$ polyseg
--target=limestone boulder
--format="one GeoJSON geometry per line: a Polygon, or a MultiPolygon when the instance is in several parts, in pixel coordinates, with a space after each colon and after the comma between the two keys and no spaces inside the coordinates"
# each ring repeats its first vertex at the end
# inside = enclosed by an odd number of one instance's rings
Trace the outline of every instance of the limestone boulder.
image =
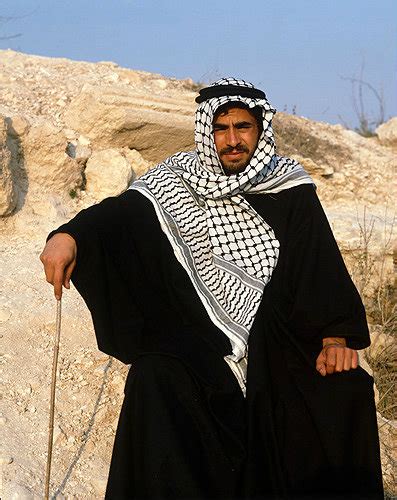
{"type": "Polygon", "coordinates": [[[74,159],[80,164],[84,166],[91,155],[92,151],[89,144],[83,144],[78,140],[73,140],[68,143],[66,151],[69,156],[74,159]]]}
{"type": "Polygon", "coordinates": [[[352,155],[351,148],[347,141],[342,139],[343,128],[339,126],[332,126],[324,123],[318,122],[315,127],[312,126],[313,122],[305,118],[293,115],[288,115],[284,113],[277,113],[273,121],[278,154],[289,156],[294,156],[298,155],[300,159],[305,158],[309,159],[313,163],[307,162],[309,166],[313,167],[311,170],[318,172],[330,170],[333,172],[336,166],[350,160],[352,155]]]}
{"type": "Polygon", "coordinates": [[[29,121],[25,116],[21,115],[15,115],[7,119],[8,125],[8,135],[13,139],[21,140],[27,133],[30,129],[30,125],[29,121]]]}
{"type": "Polygon", "coordinates": [[[353,200],[360,200],[360,204],[365,205],[387,204],[394,205],[393,190],[392,186],[395,185],[395,170],[397,166],[396,155],[391,151],[380,144],[377,138],[364,138],[352,130],[348,130],[340,125],[331,125],[320,122],[314,122],[302,117],[278,113],[275,117],[273,123],[278,154],[296,159],[301,162],[314,178],[321,201],[325,206],[337,203],[338,210],[342,201],[346,206],[351,204],[353,200]]]}
{"type": "Polygon", "coordinates": [[[334,171],[333,167],[329,165],[321,163],[317,163],[312,160],[308,158],[303,157],[297,154],[294,154],[290,156],[300,163],[309,174],[315,178],[319,176],[327,177],[333,175],[334,171]]]}
{"type": "Polygon", "coordinates": [[[81,186],[82,182],[82,168],[79,162],[69,156],[66,151],[68,143],[67,139],[63,130],[47,122],[45,122],[31,127],[28,133],[22,142],[22,159],[30,187],[39,187],[45,191],[49,191],[60,194],[70,192],[81,186]]]}
{"type": "Polygon", "coordinates": [[[123,154],[126,158],[130,164],[133,171],[133,180],[134,180],[147,172],[153,165],[153,163],[146,161],[142,156],[137,150],[131,150],[126,148],[123,150],[123,154]]]}
{"type": "Polygon", "coordinates": [[[7,125],[3,117],[0,116],[0,216],[6,216],[11,214],[15,208],[17,203],[17,196],[14,187],[12,171],[12,156],[7,144],[7,125]]]}
{"type": "Polygon", "coordinates": [[[79,95],[72,99],[64,115],[64,120],[67,127],[77,131],[87,137],[94,147],[126,148],[138,150],[146,160],[157,163],[179,150],[189,150],[194,148],[193,126],[193,103],[186,103],[182,100],[164,98],[160,100],[156,100],[147,94],[140,94],[135,90],[121,89],[114,86],[97,89],[85,86],[79,95]]]}
{"type": "Polygon", "coordinates": [[[397,117],[394,117],[377,127],[376,131],[375,131],[381,143],[388,146],[397,146],[397,117]]]}
{"type": "Polygon", "coordinates": [[[134,177],[134,173],[131,164],[121,152],[114,148],[94,152],[88,160],[86,166],[85,172],[86,184],[86,192],[90,195],[99,200],[111,196],[118,195],[128,188],[134,177]]]}

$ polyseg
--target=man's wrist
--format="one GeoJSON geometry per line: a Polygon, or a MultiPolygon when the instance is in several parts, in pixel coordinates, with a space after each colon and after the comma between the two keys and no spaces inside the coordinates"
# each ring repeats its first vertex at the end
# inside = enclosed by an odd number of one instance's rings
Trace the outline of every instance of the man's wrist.
{"type": "Polygon", "coordinates": [[[61,236],[63,239],[67,239],[69,240],[75,244],[76,244],[76,242],[75,238],[68,233],[64,232],[58,232],[54,234],[53,234],[50,239],[61,236]]]}
{"type": "Polygon", "coordinates": [[[327,338],[323,338],[322,342],[323,344],[323,348],[329,346],[337,346],[346,347],[346,342],[345,338],[341,337],[325,337],[327,338]]]}

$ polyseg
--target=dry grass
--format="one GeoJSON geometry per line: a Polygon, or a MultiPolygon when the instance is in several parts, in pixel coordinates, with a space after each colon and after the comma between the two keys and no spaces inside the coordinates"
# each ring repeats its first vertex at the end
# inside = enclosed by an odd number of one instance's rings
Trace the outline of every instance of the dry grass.
{"type": "Polygon", "coordinates": [[[379,395],[377,403],[377,410],[379,414],[379,425],[384,485],[386,498],[396,498],[396,485],[393,479],[396,468],[396,457],[393,442],[396,433],[395,424],[397,417],[396,388],[397,376],[397,301],[396,276],[390,261],[393,255],[394,269],[397,264],[397,249],[393,247],[393,234],[395,226],[395,218],[387,224],[388,215],[386,209],[383,224],[383,233],[380,239],[378,227],[380,222],[369,216],[364,208],[362,215],[357,218],[359,229],[359,239],[356,245],[350,248],[350,272],[360,293],[366,308],[371,334],[371,345],[365,352],[365,358],[373,372],[374,379],[379,395]]]}
{"type": "Polygon", "coordinates": [[[359,232],[359,240],[355,247],[350,249],[351,264],[350,269],[354,281],[365,304],[371,332],[372,345],[366,352],[366,358],[373,372],[376,385],[379,392],[378,410],[386,419],[397,419],[397,405],[395,401],[395,391],[397,376],[397,303],[396,278],[390,265],[390,260],[393,253],[393,233],[395,225],[395,218],[390,225],[385,223],[388,218],[387,210],[385,210],[381,240],[376,242],[378,251],[374,253],[375,239],[375,226],[376,220],[368,215],[365,208],[362,215],[357,217],[359,232]]]}

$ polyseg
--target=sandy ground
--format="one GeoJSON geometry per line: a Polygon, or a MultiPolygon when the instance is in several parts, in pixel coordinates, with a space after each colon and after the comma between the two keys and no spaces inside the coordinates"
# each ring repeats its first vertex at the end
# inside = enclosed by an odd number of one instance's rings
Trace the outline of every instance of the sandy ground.
{"type": "MultiPolygon", "coordinates": [[[[4,384],[0,423],[1,427],[2,499],[43,498],[47,448],[49,404],[56,312],[56,303],[50,286],[46,283],[39,257],[48,229],[30,225],[28,220],[23,234],[16,228],[7,227],[0,235],[0,332],[2,349],[1,376],[4,384]]],[[[51,490],[58,498],[103,498],[111,452],[127,367],[97,350],[90,315],[75,289],[65,292],[62,302],[62,327],[58,369],[51,490]]]]}

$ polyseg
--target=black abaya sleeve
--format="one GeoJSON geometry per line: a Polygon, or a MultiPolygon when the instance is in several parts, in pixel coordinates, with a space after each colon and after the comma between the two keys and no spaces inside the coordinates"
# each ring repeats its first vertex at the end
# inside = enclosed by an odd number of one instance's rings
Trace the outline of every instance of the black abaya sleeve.
{"type": "Polygon", "coordinates": [[[127,223],[127,214],[123,207],[124,200],[132,197],[130,191],[118,197],[109,198],[79,213],[69,222],[61,226],[49,236],[61,232],[68,233],[75,239],[77,246],[77,264],[72,275],[72,281],[88,306],[92,316],[99,349],[106,353],[115,357],[126,363],[130,363],[139,350],[143,325],[143,320],[134,300],[134,293],[127,279],[134,264],[134,246],[130,233],[124,230],[127,223]]]}
{"type": "Polygon", "coordinates": [[[314,190],[311,186],[305,186],[293,212],[291,223],[291,234],[286,265],[286,274],[290,280],[290,292],[293,299],[289,320],[292,329],[300,339],[309,341],[329,337],[344,337],[349,347],[359,349],[367,347],[370,343],[364,308],[359,295],[349,275],[323,210],[314,190]]]}

